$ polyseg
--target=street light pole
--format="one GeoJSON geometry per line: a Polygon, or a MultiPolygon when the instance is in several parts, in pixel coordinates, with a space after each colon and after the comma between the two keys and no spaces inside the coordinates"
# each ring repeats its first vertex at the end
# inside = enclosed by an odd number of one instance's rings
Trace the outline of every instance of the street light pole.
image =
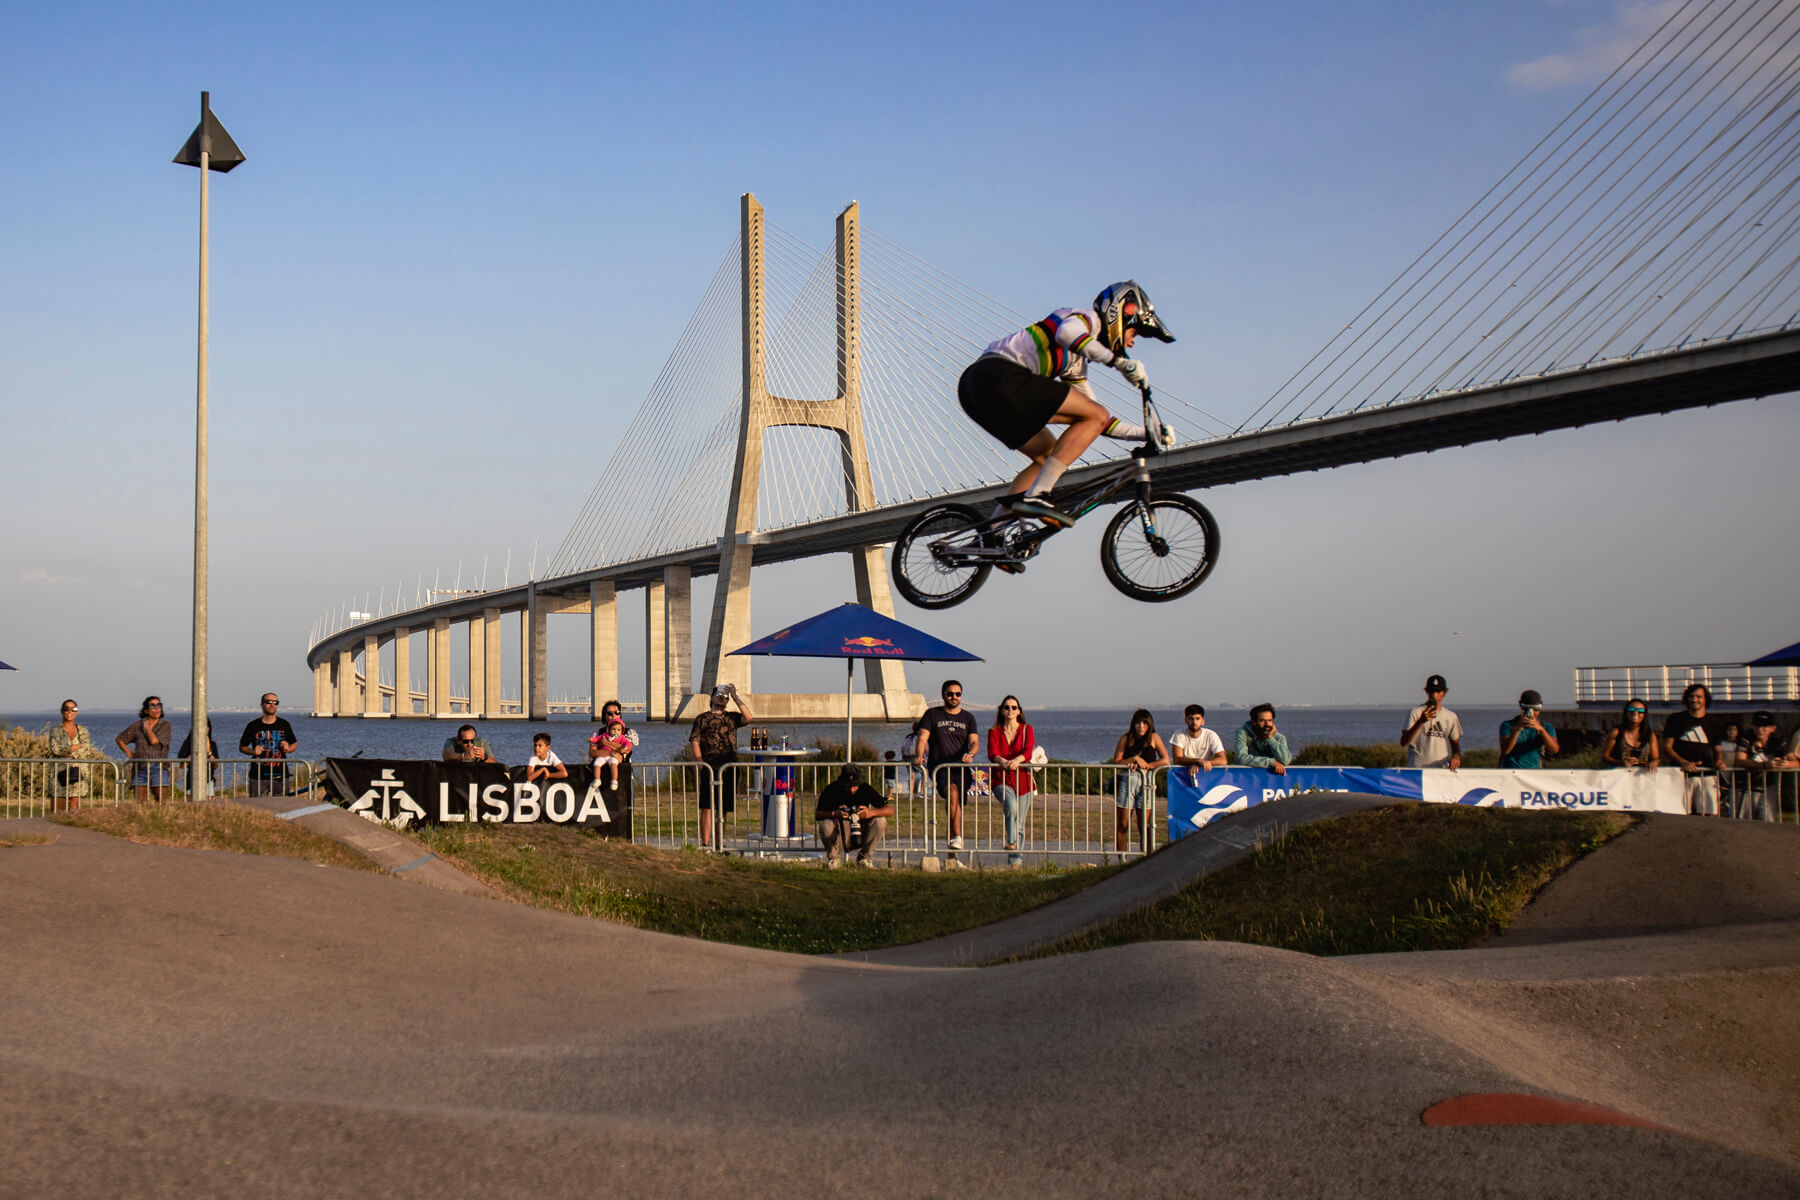
{"type": "Polygon", "coordinates": [[[208,607],[208,337],[209,315],[209,171],[228,172],[245,158],[210,110],[210,92],[201,92],[201,121],[174,161],[179,164],[197,166],[200,171],[200,216],[199,223],[194,546],[193,635],[191,723],[192,764],[188,788],[190,801],[207,800],[210,789],[210,729],[206,694],[208,607]]]}

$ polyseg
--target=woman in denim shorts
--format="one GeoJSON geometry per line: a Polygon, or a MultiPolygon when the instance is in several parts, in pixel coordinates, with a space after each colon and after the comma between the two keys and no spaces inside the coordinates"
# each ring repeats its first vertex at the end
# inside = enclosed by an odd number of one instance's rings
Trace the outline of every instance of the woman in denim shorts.
{"type": "Polygon", "coordinates": [[[1119,772],[1115,778],[1116,850],[1122,857],[1127,849],[1131,817],[1134,811],[1140,844],[1144,844],[1145,812],[1153,807],[1155,799],[1154,769],[1168,765],[1170,761],[1165,744],[1155,730],[1153,717],[1146,708],[1134,711],[1128,731],[1119,739],[1112,762],[1130,769],[1119,772]]]}

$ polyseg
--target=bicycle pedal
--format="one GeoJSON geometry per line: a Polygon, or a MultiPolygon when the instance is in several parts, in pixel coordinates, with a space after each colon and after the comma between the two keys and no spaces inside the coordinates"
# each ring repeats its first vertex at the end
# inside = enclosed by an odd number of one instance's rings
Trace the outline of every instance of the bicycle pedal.
{"type": "Polygon", "coordinates": [[[1006,573],[1014,575],[1023,574],[1026,570],[1025,564],[1018,562],[1008,561],[994,564],[998,569],[1006,573]]]}

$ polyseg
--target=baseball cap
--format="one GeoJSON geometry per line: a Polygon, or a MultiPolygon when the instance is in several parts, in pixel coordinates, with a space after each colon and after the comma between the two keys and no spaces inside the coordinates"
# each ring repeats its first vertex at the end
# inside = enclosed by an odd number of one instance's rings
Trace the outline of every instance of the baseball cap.
{"type": "Polygon", "coordinates": [[[1754,727],[1765,726],[1773,726],[1777,723],[1772,713],[1767,710],[1758,710],[1750,716],[1749,724],[1754,727]]]}
{"type": "Polygon", "coordinates": [[[1442,675],[1432,674],[1425,683],[1424,689],[1429,692],[1448,690],[1447,681],[1442,675]]]}
{"type": "Polygon", "coordinates": [[[838,781],[846,783],[863,783],[863,778],[860,769],[852,764],[846,764],[841,768],[838,781]]]}
{"type": "Polygon", "coordinates": [[[1520,694],[1519,701],[1520,706],[1529,706],[1542,707],[1542,699],[1540,693],[1533,689],[1527,689],[1520,694]]]}

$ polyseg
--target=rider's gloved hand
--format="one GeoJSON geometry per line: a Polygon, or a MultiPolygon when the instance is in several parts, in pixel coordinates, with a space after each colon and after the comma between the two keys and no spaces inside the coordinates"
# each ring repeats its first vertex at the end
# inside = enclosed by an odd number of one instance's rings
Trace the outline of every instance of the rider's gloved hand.
{"type": "Polygon", "coordinates": [[[1158,440],[1163,447],[1171,447],[1176,444],[1176,433],[1172,426],[1163,423],[1160,427],[1158,440]]]}
{"type": "Polygon", "coordinates": [[[1127,358],[1121,358],[1116,362],[1117,368],[1127,381],[1137,387],[1141,388],[1147,385],[1147,371],[1142,363],[1138,360],[1127,358]]]}

